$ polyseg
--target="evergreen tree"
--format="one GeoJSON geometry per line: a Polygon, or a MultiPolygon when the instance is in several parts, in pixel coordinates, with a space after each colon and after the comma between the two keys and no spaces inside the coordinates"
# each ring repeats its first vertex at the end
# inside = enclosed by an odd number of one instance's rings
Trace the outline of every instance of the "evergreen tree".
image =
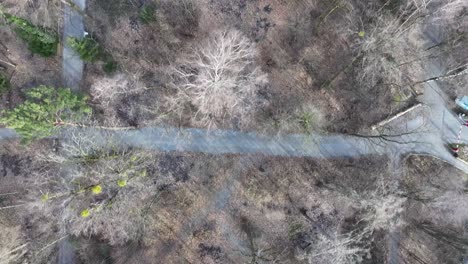
{"type": "Polygon", "coordinates": [[[91,109],[86,103],[87,98],[83,96],[71,92],[70,89],[49,87],[45,86],[40,86],[26,91],[26,101],[19,105],[14,109],[3,111],[0,117],[0,123],[4,124],[9,128],[15,129],[17,133],[21,135],[26,142],[34,139],[46,137],[51,135],[55,127],[62,125],[75,118],[78,118],[91,113],[91,109]]]}
{"type": "Polygon", "coordinates": [[[67,38],[67,42],[73,50],[75,50],[79,55],[81,59],[87,62],[93,62],[97,60],[102,53],[99,44],[92,38],[88,36],[86,38],[80,39],[72,37],[67,38]]]}
{"type": "Polygon", "coordinates": [[[28,47],[32,52],[40,55],[46,57],[54,56],[56,54],[58,42],[58,38],[57,34],[53,30],[38,26],[34,25],[26,19],[19,17],[7,13],[3,13],[2,14],[0,10],[0,16],[3,16],[7,23],[13,26],[13,30],[15,31],[17,35],[27,43],[28,47]]]}

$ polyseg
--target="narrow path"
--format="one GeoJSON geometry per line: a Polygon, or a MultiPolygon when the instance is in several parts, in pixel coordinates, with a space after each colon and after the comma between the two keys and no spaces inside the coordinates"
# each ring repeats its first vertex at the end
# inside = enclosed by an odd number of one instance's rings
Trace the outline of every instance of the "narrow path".
{"type": "MultiPolygon", "coordinates": [[[[64,20],[63,37],[62,41],[63,45],[63,59],[63,72],[62,72],[65,85],[75,91],[79,91],[79,89],[83,74],[84,64],[78,55],[68,46],[67,41],[68,37],[82,38],[84,34],[84,25],[83,18],[80,13],[75,10],[74,8],[84,11],[86,2],[86,0],[70,0],[75,6],[70,6],[64,3],[64,20]]],[[[68,239],[60,240],[58,255],[58,264],[75,264],[77,259],[74,247],[71,244],[68,239]]]]}
{"type": "Polygon", "coordinates": [[[67,41],[68,37],[82,38],[85,32],[83,18],[80,13],[75,10],[74,8],[78,9],[82,11],[85,9],[86,0],[70,0],[75,6],[64,4],[64,20],[63,37],[62,41],[63,45],[63,78],[66,86],[78,92],[80,83],[82,78],[84,66],[83,62],[77,54],[68,46],[67,41]]]}

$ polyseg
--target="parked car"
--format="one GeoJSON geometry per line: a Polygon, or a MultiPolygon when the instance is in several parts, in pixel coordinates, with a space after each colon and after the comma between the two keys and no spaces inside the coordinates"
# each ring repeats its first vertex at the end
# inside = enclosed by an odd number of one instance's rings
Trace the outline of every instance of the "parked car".
{"type": "Polygon", "coordinates": [[[458,116],[460,120],[462,123],[462,125],[468,126],[468,115],[464,113],[459,113],[458,116]]]}
{"type": "Polygon", "coordinates": [[[453,156],[462,160],[468,162],[468,145],[456,143],[450,143],[452,144],[448,144],[448,147],[453,156]]]}
{"type": "Polygon", "coordinates": [[[455,101],[456,105],[466,111],[468,111],[468,96],[463,96],[463,97],[455,99],[455,101]]]}

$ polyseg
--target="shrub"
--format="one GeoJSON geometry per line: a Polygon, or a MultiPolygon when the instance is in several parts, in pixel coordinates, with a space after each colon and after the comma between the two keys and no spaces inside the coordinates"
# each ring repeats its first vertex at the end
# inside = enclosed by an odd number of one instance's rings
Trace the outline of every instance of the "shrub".
{"type": "Polygon", "coordinates": [[[91,37],[89,36],[82,39],[71,37],[70,36],[67,40],[68,45],[78,54],[83,61],[88,62],[95,62],[100,60],[104,63],[102,67],[103,71],[108,74],[113,74],[117,70],[118,66],[117,62],[113,58],[111,55],[106,53],[101,47],[98,42],[91,37]]]}
{"type": "Polygon", "coordinates": [[[56,54],[58,42],[59,40],[56,32],[50,29],[34,25],[27,20],[16,16],[5,13],[2,13],[8,24],[13,25],[13,29],[20,38],[24,40],[27,44],[29,49],[34,53],[38,54],[44,57],[48,57],[53,56],[56,54]]]}
{"type": "Polygon", "coordinates": [[[139,80],[139,76],[134,76],[122,74],[117,74],[112,77],[108,78],[103,78],[97,81],[92,85],[90,89],[90,93],[93,99],[98,101],[104,105],[108,105],[116,102],[123,96],[128,96],[134,94],[143,89],[143,85],[139,80]]]}
{"type": "Polygon", "coordinates": [[[114,73],[117,69],[118,68],[118,64],[109,54],[104,61],[103,69],[106,74],[110,75],[114,73]]]}
{"type": "Polygon", "coordinates": [[[139,18],[142,23],[147,24],[148,24],[157,20],[154,14],[155,10],[154,7],[150,6],[146,6],[142,8],[139,14],[139,18]]]}
{"type": "Polygon", "coordinates": [[[306,134],[310,134],[312,129],[313,116],[314,115],[308,112],[304,112],[300,117],[299,115],[299,122],[303,130],[306,134]]]}
{"type": "Polygon", "coordinates": [[[57,125],[66,124],[67,121],[75,117],[83,115],[91,112],[91,108],[86,103],[87,98],[71,92],[70,89],[48,87],[46,86],[39,86],[26,92],[26,101],[19,105],[13,109],[1,112],[0,121],[8,127],[16,130],[17,133],[21,135],[26,142],[36,138],[40,138],[50,136],[57,125]]]}
{"type": "Polygon", "coordinates": [[[0,76],[0,95],[1,95],[5,93],[10,89],[10,85],[9,81],[5,76],[1,75],[0,76]]]}
{"type": "Polygon", "coordinates": [[[93,62],[97,60],[102,53],[99,44],[91,37],[87,36],[86,38],[80,39],[72,37],[69,37],[67,40],[68,45],[78,54],[83,61],[89,62],[93,62]]]}

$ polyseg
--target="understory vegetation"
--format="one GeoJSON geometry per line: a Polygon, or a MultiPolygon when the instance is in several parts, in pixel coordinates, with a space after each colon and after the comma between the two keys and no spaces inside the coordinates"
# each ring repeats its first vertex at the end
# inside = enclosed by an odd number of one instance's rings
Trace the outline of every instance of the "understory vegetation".
{"type": "Polygon", "coordinates": [[[405,161],[401,183],[396,182],[386,157],[365,157],[358,159],[325,160],[203,155],[158,153],[139,149],[117,147],[112,139],[105,141],[99,140],[103,135],[91,135],[77,129],[64,131],[69,139],[53,149],[35,146],[37,151],[17,150],[15,145],[5,145],[1,157],[3,170],[2,207],[18,207],[10,218],[2,217],[2,223],[15,240],[1,245],[2,252],[12,251],[6,255],[19,263],[27,258],[41,264],[54,255],[54,243],[61,238],[71,241],[81,261],[91,263],[107,260],[117,263],[139,263],[159,259],[164,262],[227,263],[268,263],[274,261],[281,263],[383,263],[389,259],[409,263],[422,259],[427,263],[455,263],[465,255],[468,245],[463,235],[463,224],[468,215],[464,175],[453,168],[434,159],[410,157],[405,161]],[[29,222],[29,228],[25,229],[18,224],[19,218],[29,222]],[[108,142],[99,145],[90,142],[108,142]],[[392,248],[392,242],[401,246],[392,248]],[[23,245],[17,252],[11,250],[23,245]]]}

